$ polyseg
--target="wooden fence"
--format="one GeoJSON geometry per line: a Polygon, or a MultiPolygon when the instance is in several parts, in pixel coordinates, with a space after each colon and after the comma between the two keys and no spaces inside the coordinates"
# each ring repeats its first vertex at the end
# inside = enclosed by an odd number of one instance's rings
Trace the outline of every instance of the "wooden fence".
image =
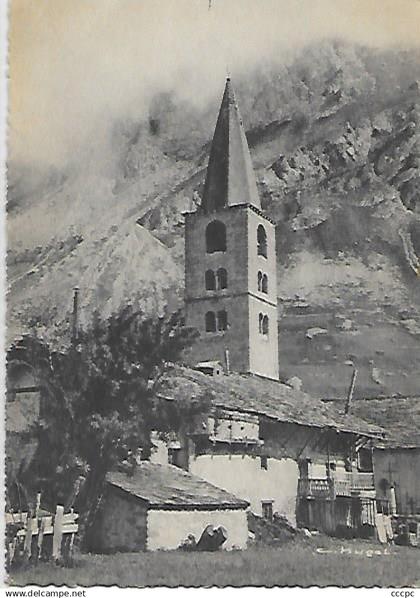
{"type": "Polygon", "coordinates": [[[56,563],[70,564],[72,560],[74,540],[78,529],[78,514],[71,511],[65,515],[63,506],[58,504],[55,515],[37,508],[34,514],[24,512],[14,513],[6,512],[6,529],[7,547],[6,558],[8,566],[29,562],[36,564],[40,560],[51,560],[56,563]]]}

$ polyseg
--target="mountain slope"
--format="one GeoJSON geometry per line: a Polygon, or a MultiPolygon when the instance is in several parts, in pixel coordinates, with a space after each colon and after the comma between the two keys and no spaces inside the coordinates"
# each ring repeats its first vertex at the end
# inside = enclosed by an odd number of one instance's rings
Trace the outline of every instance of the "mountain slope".
{"type": "MultiPolygon", "coordinates": [[[[277,222],[280,367],[283,378],[300,377],[305,390],[328,396],[344,395],[351,375],[350,361],[360,369],[356,390],[359,394],[416,393],[420,384],[417,365],[420,342],[420,280],[418,276],[420,248],[420,86],[420,55],[401,51],[381,52],[335,42],[326,42],[302,51],[290,64],[267,65],[235,81],[257,177],[263,208],[277,222]]],[[[46,336],[65,338],[73,285],[81,288],[82,315],[86,322],[96,309],[105,315],[126,301],[138,301],[146,311],[161,310],[169,295],[173,306],[182,304],[183,278],[183,211],[194,209],[200,199],[219,96],[200,109],[165,92],[155,97],[147,117],[137,121],[115,122],[101,145],[82,154],[63,171],[36,172],[26,166],[12,165],[9,199],[9,336],[34,321],[46,336]]]]}

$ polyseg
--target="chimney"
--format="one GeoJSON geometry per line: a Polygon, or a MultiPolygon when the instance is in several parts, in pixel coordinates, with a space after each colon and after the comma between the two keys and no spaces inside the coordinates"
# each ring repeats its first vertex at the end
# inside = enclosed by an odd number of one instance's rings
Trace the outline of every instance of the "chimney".
{"type": "Polygon", "coordinates": [[[225,349],[224,356],[225,354],[225,366],[226,374],[229,375],[230,373],[230,360],[229,349],[225,349]]]}
{"type": "Polygon", "coordinates": [[[344,412],[346,416],[349,412],[351,407],[355,385],[356,380],[358,371],[356,368],[354,368],[350,385],[347,396],[346,404],[344,412]]]}
{"type": "Polygon", "coordinates": [[[74,288],[73,301],[72,324],[72,341],[74,344],[77,340],[78,334],[78,322],[79,312],[78,314],[79,306],[79,287],[75,286],[74,288]]]}

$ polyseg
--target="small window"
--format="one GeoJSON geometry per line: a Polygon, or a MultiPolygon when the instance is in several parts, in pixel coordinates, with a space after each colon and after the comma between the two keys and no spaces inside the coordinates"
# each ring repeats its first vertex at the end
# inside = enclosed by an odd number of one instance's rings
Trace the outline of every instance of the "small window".
{"type": "Polygon", "coordinates": [[[259,333],[262,334],[263,332],[263,317],[264,317],[262,313],[259,313],[259,333]]]}
{"type": "Polygon", "coordinates": [[[271,521],[273,520],[273,501],[271,500],[269,501],[262,501],[262,514],[263,518],[268,520],[271,521]]]}
{"type": "Polygon", "coordinates": [[[226,227],[222,222],[215,220],[208,224],[206,231],[206,249],[207,253],[212,253],[220,251],[226,251],[226,227]]]}
{"type": "Polygon", "coordinates": [[[266,258],[267,258],[267,235],[265,229],[262,225],[259,225],[257,231],[257,239],[258,255],[260,255],[266,258]]]}
{"type": "Polygon", "coordinates": [[[217,271],[217,287],[219,290],[226,289],[228,285],[227,276],[227,272],[225,268],[219,268],[217,271]]]}
{"type": "Polygon", "coordinates": [[[358,467],[359,471],[364,472],[372,472],[373,468],[372,451],[368,449],[361,448],[358,453],[358,467]]]}
{"type": "Polygon", "coordinates": [[[267,315],[265,315],[263,316],[262,325],[262,334],[266,336],[267,335],[269,334],[269,320],[267,315]]]}
{"type": "Polygon", "coordinates": [[[181,452],[180,449],[176,448],[168,448],[168,463],[176,466],[180,467],[180,456],[181,452]]]}
{"type": "Polygon", "coordinates": [[[266,274],[265,273],[262,277],[261,286],[261,291],[266,294],[268,293],[268,278],[266,274]]]}
{"type": "Polygon", "coordinates": [[[261,469],[268,470],[268,457],[266,456],[262,456],[261,455],[260,460],[261,469]]]}
{"type": "Polygon", "coordinates": [[[206,332],[215,332],[216,330],[216,320],[215,313],[211,311],[210,311],[206,313],[205,318],[205,322],[206,332]]]}
{"type": "Polygon", "coordinates": [[[216,288],[216,279],[213,270],[207,270],[205,273],[205,286],[206,290],[215,290],[216,288]]]}
{"type": "Polygon", "coordinates": [[[218,325],[218,329],[219,331],[223,331],[227,330],[227,324],[228,326],[227,317],[227,312],[224,310],[220,310],[222,311],[218,311],[217,315],[218,325]]]}
{"type": "Polygon", "coordinates": [[[257,279],[258,291],[261,292],[262,290],[262,281],[263,275],[261,271],[259,271],[258,274],[257,279]]]}

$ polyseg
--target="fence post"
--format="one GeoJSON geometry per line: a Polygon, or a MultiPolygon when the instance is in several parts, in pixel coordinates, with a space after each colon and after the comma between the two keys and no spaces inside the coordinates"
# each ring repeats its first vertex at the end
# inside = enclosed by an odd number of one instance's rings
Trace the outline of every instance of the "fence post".
{"type": "Polygon", "coordinates": [[[46,519],[45,517],[40,520],[38,532],[37,547],[37,560],[41,559],[42,557],[42,548],[44,536],[44,533],[46,525],[46,519]]]}
{"type": "Polygon", "coordinates": [[[38,518],[39,516],[40,507],[41,499],[41,492],[38,492],[36,496],[36,502],[35,513],[35,517],[38,518]]]}
{"type": "Polygon", "coordinates": [[[71,566],[72,562],[74,539],[75,534],[71,532],[70,537],[66,538],[65,542],[63,544],[63,561],[65,566],[71,566]]]}
{"type": "Polygon", "coordinates": [[[7,558],[7,562],[8,566],[11,566],[14,560],[15,554],[16,554],[16,550],[18,543],[18,539],[16,534],[13,538],[9,538],[8,547],[7,558]]]}
{"type": "Polygon", "coordinates": [[[64,510],[64,506],[60,505],[57,505],[55,518],[54,519],[53,536],[52,559],[55,563],[59,560],[61,556],[61,547],[63,532],[63,524],[64,510]]]}
{"type": "Polygon", "coordinates": [[[24,543],[24,559],[29,560],[31,556],[32,540],[32,531],[33,519],[32,514],[30,510],[28,510],[27,518],[26,523],[26,531],[24,543]]]}

